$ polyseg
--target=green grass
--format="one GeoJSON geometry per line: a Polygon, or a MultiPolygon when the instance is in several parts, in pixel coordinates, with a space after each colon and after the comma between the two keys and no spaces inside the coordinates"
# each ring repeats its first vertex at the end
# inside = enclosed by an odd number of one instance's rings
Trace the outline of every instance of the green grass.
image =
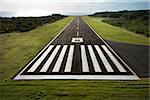
{"type": "Polygon", "coordinates": [[[62,80],[58,81],[54,80],[30,81],[12,81],[10,80],[5,82],[5,81],[0,84],[1,92],[1,100],[38,100],[36,99],[45,100],[148,100],[148,94],[149,96],[148,89],[149,85],[148,84],[148,80],[134,81],[80,81],[74,80],[76,81],[71,80],[65,81],[62,80]]]}
{"type": "Polygon", "coordinates": [[[140,35],[129,31],[118,27],[116,27],[112,25],[102,22],[102,19],[104,18],[100,18],[88,17],[87,16],[83,18],[92,26],[92,27],[100,36],[107,40],[119,42],[130,43],[134,44],[138,44],[149,45],[149,38],[143,35],[140,35]]]}
{"type": "Polygon", "coordinates": [[[118,100],[148,100],[149,93],[149,81],[148,79],[136,81],[93,81],[89,81],[83,80],[85,81],[77,80],[43,80],[21,81],[15,81],[11,79],[32,59],[50,40],[56,36],[59,32],[72,18],[73,17],[69,17],[69,18],[64,19],[51,24],[43,25],[43,26],[28,32],[22,33],[15,33],[1,34],[0,37],[0,100],[39,100],[37,99],[44,100],[66,100],[64,99],[71,100],[69,99],[75,100],[79,99],[80,100],[113,100],[111,99],[118,100]]]}
{"type": "Polygon", "coordinates": [[[28,32],[20,33],[9,33],[1,34],[0,37],[0,62],[1,60],[0,69],[0,79],[8,79],[14,75],[16,73],[30,61],[47,43],[55,37],[72,18],[73,17],[69,17],[69,18],[64,19],[51,24],[49,24],[43,25],[43,26],[28,32]]]}

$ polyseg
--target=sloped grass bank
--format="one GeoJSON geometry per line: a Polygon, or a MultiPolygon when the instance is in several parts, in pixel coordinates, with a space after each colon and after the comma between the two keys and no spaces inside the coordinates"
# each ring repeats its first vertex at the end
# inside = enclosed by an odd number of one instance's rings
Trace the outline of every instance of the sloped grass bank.
{"type": "Polygon", "coordinates": [[[84,18],[95,31],[102,37],[107,40],[119,42],[130,43],[134,44],[138,44],[149,45],[149,38],[143,35],[140,35],[129,31],[115,26],[102,22],[102,19],[104,18],[99,18],[89,17],[85,16],[84,18]]]}
{"type": "Polygon", "coordinates": [[[23,33],[3,34],[0,35],[0,100],[71,100],[78,100],[76,99],[83,100],[113,100],[111,99],[118,100],[148,100],[149,93],[149,81],[148,79],[136,81],[101,81],[95,80],[91,81],[85,80],[40,80],[20,81],[16,81],[12,80],[15,74],[23,68],[41,49],[60,32],[60,31],[72,18],[73,17],[68,17],[68,18],[61,20],[51,24],[48,24],[31,31],[23,33]]]}
{"type": "Polygon", "coordinates": [[[43,25],[43,26],[36,29],[32,30],[28,32],[20,33],[13,33],[1,34],[0,37],[0,74],[0,79],[10,79],[10,75],[11,77],[13,76],[31,60],[41,49],[57,35],[67,24],[71,21],[72,17],[69,17],[62,20],[55,22],[51,24],[49,24],[43,25]]]}

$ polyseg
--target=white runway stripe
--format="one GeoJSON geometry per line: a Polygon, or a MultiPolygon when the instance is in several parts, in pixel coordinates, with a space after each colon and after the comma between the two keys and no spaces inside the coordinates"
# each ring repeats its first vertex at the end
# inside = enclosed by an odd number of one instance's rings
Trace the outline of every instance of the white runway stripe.
{"type": "Polygon", "coordinates": [[[120,72],[126,72],[126,70],[124,68],[117,60],[107,48],[105,45],[102,45],[102,47],[110,58],[116,66],[120,72]]]}
{"type": "Polygon", "coordinates": [[[114,71],[109,63],[101,50],[98,45],[94,45],[103,63],[105,67],[108,72],[114,72],[114,71]]]}
{"type": "Polygon", "coordinates": [[[100,68],[99,64],[96,58],[95,54],[91,45],[88,45],[88,48],[91,58],[94,68],[95,72],[102,72],[100,68]]]}
{"type": "Polygon", "coordinates": [[[55,64],[54,68],[53,68],[52,72],[59,72],[63,59],[68,46],[66,45],[64,45],[60,54],[58,58],[56,63],[55,64]]]}
{"type": "Polygon", "coordinates": [[[83,45],[81,45],[81,54],[82,64],[82,68],[83,72],[89,72],[89,68],[88,64],[87,59],[85,48],[85,46],[83,45]]]}
{"type": "Polygon", "coordinates": [[[54,46],[55,45],[50,45],[48,48],[41,56],[34,64],[27,72],[34,72],[44,59],[54,46]]]}
{"type": "Polygon", "coordinates": [[[77,38],[79,35],[79,31],[77,31],[77,38]]]}
{"type": "Polygon", "coordinates": [[[40,71],[41,72],[46,72],[48,69],[54,58],[58,51],[61,46],[62,45],[57,45],[55,49],[50,56],[40,71]]]}
{"type": "Polygon", "coordinates": [[[74,47],[74,45],[71,45],[69,51],[67,60],[64,72],[71,72],[72,63],[73,59],[74,47]]]}

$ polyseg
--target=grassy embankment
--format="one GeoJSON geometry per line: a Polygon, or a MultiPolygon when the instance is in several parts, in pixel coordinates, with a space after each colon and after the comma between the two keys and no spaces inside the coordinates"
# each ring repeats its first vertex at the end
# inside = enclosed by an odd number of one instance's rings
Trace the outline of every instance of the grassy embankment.
{"type": "Polygon", "coordinates": [[[97,17],[103,17],[106,19],[102,20],[102,21],[112,25],[120,27],[128,30],[138,34],[142,34],[148,37],[150,36],[149,29],[149,16],[150,10],[146,10],[147,9],[143,10],[131,10],[115,11],[111,11],[101,12],[97,12],[91,15],[88,16],[97,17]]]}
{"type": "Polygon", "coordinates": [[[58,80],[43,80],[21,81],[16,81],[12,80],[15,74],[23,68],[44,46],[57,35],[59,32],[72,18],[71,17],[56,22],[51,24],[47,24],[35,29],[28,32],[20,33],[15,33],[1,34],[0,37],[0,100],[35,100],[39,99],[44,100],[63,100],[67,99],[70,100],[70,99],[74,100],[78,99],[83,100],[96,100],[94,99],[103,100],[113,100],[111,99],[118,100],[148,100],[149,92],[148,94],[149,81],[147,80],[131,81],[89,81],[83,80],[85,81],[70,80],[66,81],[62,80],[56,81],[58,80]]]}
{"type": "Polygon", "coordinates": [[[108,40],[112,41],[121,42],[129,43],[138,44],[149,45],[149,38],[143,35],[137,34],[121,28],[115,26],[102,22],[102,19],[104,18],[100,18],[88,17],[87,16],[83,18],[93,27],[93,28],[97,33],[105,39],[108,40]]]}
{"type": "Polygon", "coordinates": [[[31,17],[9,17],[11,18],[7,17],[0,17],[0,34],[15,32],[26,32],[41,26],[45,24],[54,22],[61,19],[65,18],[67,16],[65,16],[58,14],[52,14],[52,16],[47,16],[31,17]]]}

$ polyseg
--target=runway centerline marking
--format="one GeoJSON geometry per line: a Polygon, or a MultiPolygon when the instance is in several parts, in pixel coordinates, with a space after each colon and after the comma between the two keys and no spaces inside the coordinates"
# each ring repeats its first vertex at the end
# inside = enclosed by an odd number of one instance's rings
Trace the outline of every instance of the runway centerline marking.
{"type": "Polygon", "coordinates": [[[93,34],[96,34],[92,30],[92,28],[88,27],[88,24],[81,19],[83,18],[76,18],[76,20],[72,21],[71,25],[64,30],[64,28],[61,32],[62,34],[57,35],[31,62],[20,71],[18,75],[14,78],[14,80],[31,79],[107,79],[112,80],[116,79],[117,80],[137,80],[138,78],[131,69],[126,66],[126,65],[109,46],[102,38],[97,38],[100,37],[93,34]],[[81,35],[80,37],[78,36],[81,35]],[[75,49],[78,48],[80,49],[75,49]]]}
{"type": "Polygon", "coordinates": [[[77,29],[77,38],[79,35],[79,31],[77,29]]]}

